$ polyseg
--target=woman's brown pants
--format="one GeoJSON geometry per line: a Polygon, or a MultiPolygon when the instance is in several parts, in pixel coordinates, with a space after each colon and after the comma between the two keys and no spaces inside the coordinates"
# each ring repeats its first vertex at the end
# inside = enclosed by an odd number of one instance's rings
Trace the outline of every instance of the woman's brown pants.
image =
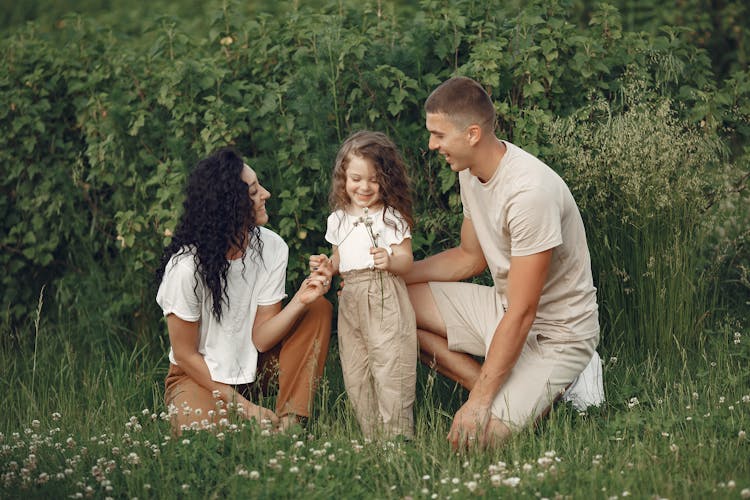
{"type": "MultiPolygon", "coordinates": [[[[234,386],[237,391],[252,402],[259,403],[260,396],[272,394],[277,389],[276,415],[282,417],[289,414],[304,418],[309,417],[316,388],[324,369],[331,334],[332,304],[324,298],[320,298],[309,306],[293,327],[291,333],[272,349],[259,355],[256,382],[234,386]]],[[[219,421],[221,410],[211,392],[190,378],[179,366],[171,364],[165,382],[165,402],[169,408],[174,404],[172,422],[178,428],[196,422],[200,427],[219,421]]]]}

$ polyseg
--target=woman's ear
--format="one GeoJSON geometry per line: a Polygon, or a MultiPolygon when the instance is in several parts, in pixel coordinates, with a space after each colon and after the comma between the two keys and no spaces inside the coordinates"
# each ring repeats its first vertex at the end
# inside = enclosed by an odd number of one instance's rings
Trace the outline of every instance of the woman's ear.
{"type": "Polygon", "coordinates": [[[478,125],[474,124],[467,127],[467,137],[470,147],[476,145],[480,140],[482,136],[482,128],[478,125]]]}

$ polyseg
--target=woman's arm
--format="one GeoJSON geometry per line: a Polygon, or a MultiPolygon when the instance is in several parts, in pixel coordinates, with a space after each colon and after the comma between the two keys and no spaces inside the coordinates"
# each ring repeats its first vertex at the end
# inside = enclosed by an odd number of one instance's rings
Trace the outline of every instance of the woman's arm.
{"type": "Polygon", "coordinates": [[[220,398],[227,403],[231,402],[242,405],[243,416],[250,418],[267,419],[274,425],[278,424],[278,419],[273,411],[254,404],[245,398],[229,385],[212,380],[208,367],[202,354],[198,351],[199,333],[199,323],[186,321],[173,314],[168,314],[167,323],[170,341],[175,359],[188,376],[210,392],[218,391],[220,398]]]}
{"type": "Polygon", "coordinates": [[[307,308],[307,306],[325,294],[330,289],[332,271],[330,265],[321,265],[311,276],[304,280],[300,288],[285,307],[281,308],[281,302],[271,305],[259,306],[254,320],[252,336],[254,345],[259,352],[265,352],[271,349],[287,335],[298,318],[307,308]]]}

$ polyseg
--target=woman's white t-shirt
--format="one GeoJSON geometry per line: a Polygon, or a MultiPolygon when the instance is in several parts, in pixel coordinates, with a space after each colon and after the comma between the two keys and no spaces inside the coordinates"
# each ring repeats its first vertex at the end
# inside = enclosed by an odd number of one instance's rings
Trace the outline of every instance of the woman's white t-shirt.
{"type": "Polygon", "coordinates": [[[370,268],[374,265],[373,257],[369,252],[371,247],[375,246],[385,248],[391,253],[391,245],[400,243],[407,238],[412,238],[408,225],[399,212],[389,206],[384,213],[382,208],[375,212],[370,212],[367,217],[360,217],[348,214],[342,210],[337,210],[330,215],[327,220],[327,230],[325,238],[328,242],[338,247],[339,259],[339,273],[353,270],[370,268]],[[395,226],[387,224],[386,221],[392,222],[395,226]],[[375,237],[376,246],[372,244],[375,237]]]}
{"type": "MultiPolygon", "coordinates": [[[[231,260],[227,275],[227,285],[228,303],[222,303],[222,318],[219,323],[213,314],[211,294],[200,276],[196,281],[194,254],[194,249],[172,257],[167,266],[156,297],[165,317],[172,313],[184,321],[199,322],[199,340],[198,351],[204,358],[213,381],[229,384],[240,384],[253,382],[256,377],[258,352],[252,341],[252,330],[258,306],[273,305],[285,298],[286,269],[288,260],[288,247],[281,237],[268,229],[260,227],[260,239],[262,246],[261,257],[256,250],[249,250],[243,259],[231,260]]],[[[173,352],[170,347],[169,358],[171,363],[177,365],[173,352]]]]}

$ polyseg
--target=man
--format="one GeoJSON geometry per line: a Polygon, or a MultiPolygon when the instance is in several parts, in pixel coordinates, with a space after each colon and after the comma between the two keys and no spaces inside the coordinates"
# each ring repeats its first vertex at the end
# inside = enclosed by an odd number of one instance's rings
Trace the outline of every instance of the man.
{"type": "Polygon", "coordinates": [[[459,173],[463,214],[460,245],[416,263],[405,277],[416,315],[421,359],[470,390],[468,399],[455,415],[448,437],[454,449],[500,444],[513,433],[543,415],[592,360],[599,337],[598,311],[584,227],[576,204],[565,182],[544,163],[515,145],[494,136],[495,111],[489,96],[476,81],[458,76],[441,84],[427,99],[425,106],[430,149],[442,154],[452,170],[459,173]],[[494,281],[493,288],[459,281],[483,272],[488,266],[494,281]],[[485,356],[481,366],[471,355],[485,356]]]}

